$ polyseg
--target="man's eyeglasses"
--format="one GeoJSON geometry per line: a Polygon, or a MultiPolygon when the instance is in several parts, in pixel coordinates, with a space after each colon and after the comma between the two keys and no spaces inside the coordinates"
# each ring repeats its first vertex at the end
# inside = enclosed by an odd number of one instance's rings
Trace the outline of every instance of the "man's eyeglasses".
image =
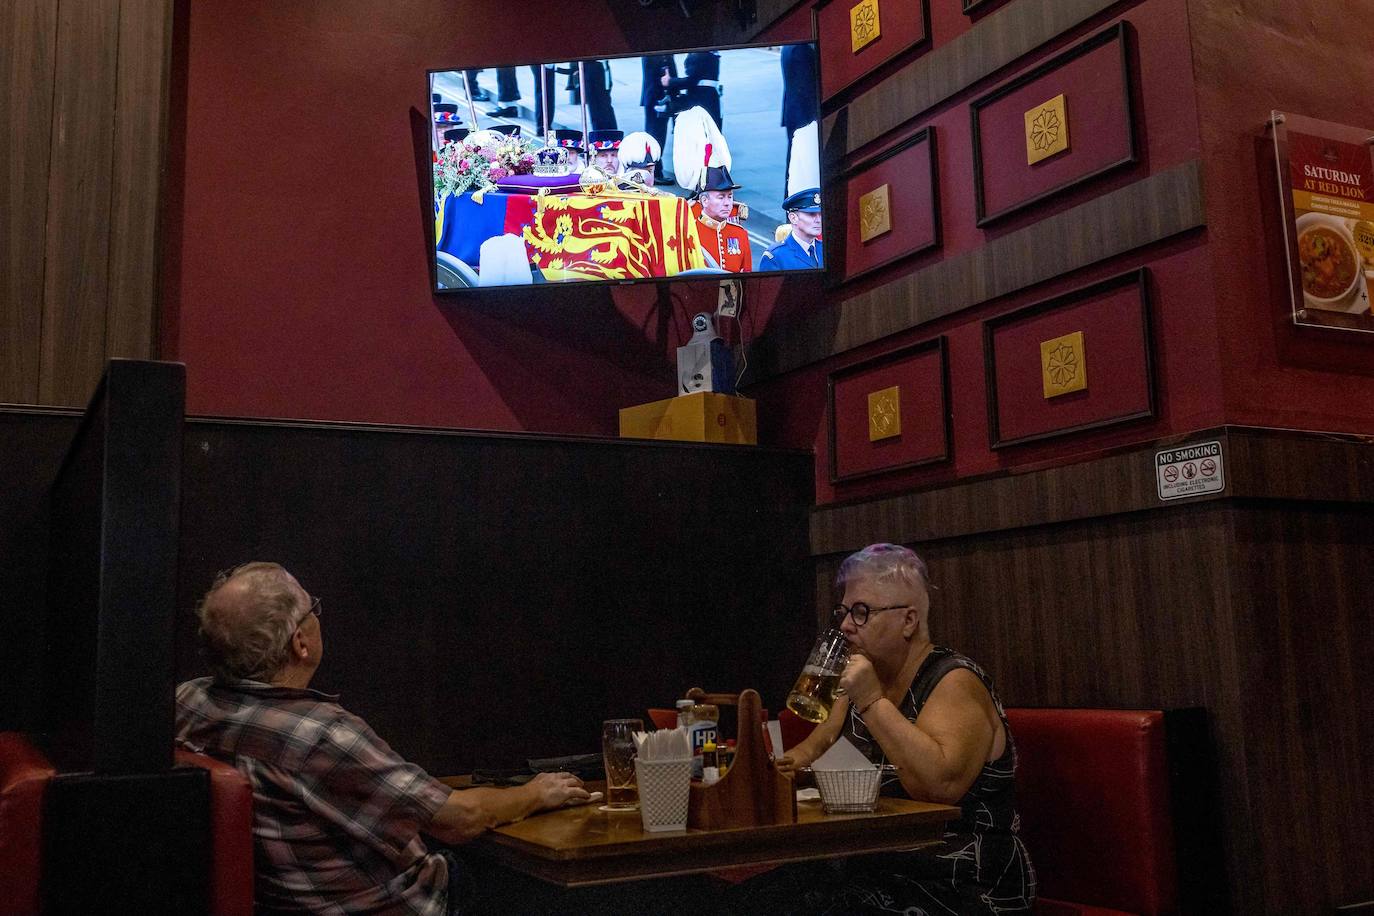
{"type": "Polygon", "coordinates": [[[842,603],[836,605],[832,611],[833,625],[837,628],[842,624],[846,614],[851,617],[858,628],[865,625],[871,615],[889,610],[910,608],[910,605],[897,605],[873,608],[862,602],[856,602],[851,606],[847,606],[842,603]]]}
{"type": "Polygon", "coordinates": [[[309,609],[305,615],[302,615],[298,622],[298,626],[305,621],[306,617],[312,615],[318,618],[322,615],[321,599],[318,596],[311,599],[311,604],[309,609]]]}

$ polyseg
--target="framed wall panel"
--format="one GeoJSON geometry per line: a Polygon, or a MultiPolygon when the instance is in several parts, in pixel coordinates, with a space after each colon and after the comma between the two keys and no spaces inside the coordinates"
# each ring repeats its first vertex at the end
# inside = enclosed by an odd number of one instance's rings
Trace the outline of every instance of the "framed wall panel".
{"type": "Polygon", "coordinates": [[[819,37],[822,99],[829,99],[844,91],[868,73],[906,51],[930,41],[929,0],[822,0],[813,11],[814,33],[819,37]],[[876,19],[877,34],[856,50],[856,43],[861,40],[852,21],[853,15],[866,14],[865,7],[875,11],[870,20],[876,19]]]}
{"type": "Polygon", "coordinates": [[[983,328],[990,445],[993,449],[1061,436],[1157,415],[1150,322],[1148,269],[1141,268],[985,321],[983,328]]]}
{"type": "Polygon", "coordinates": [[[842,177],[846,212],[845,256],[841,280],[850,280],[893,262],[941,246],[941,236],[937,145],[934,127],[928,127],[847,170],[842,177]],[[875,217],[880,217],[882,225],[874,226],[875,217]],[[865,227],[873,233],[866,238],[865,227]]]}
{"type": "Polygon", "coordinates": [[[983,226],[1113,170],[1138,162],[1130,73],[1130,26],[1125,20],[1084,41],[1029,72],[971,102],[977,226],[983,226]]]}
{"type": "Polygon", "coordinates": [[[952,456],[948,385],[948,362],[944,335],[834,371],[828,379],[830,482],[840,483],[914,467],[948,461],[952,456]],[[874,430],[874,416],[882,416],[880,429],[874,430]]]}

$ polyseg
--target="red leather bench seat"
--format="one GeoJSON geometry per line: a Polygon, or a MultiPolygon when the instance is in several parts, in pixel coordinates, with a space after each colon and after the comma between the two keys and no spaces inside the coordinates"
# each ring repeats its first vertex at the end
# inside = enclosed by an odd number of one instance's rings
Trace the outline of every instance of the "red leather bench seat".
{"type": "Polygon", "coordinates": [[[1150,916],[1176,912],[1179,904],[1164,712],[1153,710],[1056,709],[1010,708],[1006,710],[1018,749],[1017,798],[1022,834],[1036,866],[1040,899],[1036,912],[1048,916],[1091,916],[1121,912],[1150,916]]]}
{"type": "MultiPolygon", "coordinates": [[[[1157,710],[1007,708],[1007,714],[1018,749],[1017,800],[1023,836],[1037,871],[1039,897],[1034,911],[1039,916],[1147,916],[1178,912],[1179,895],[1164,712],[1157,710]]],[[[794,747],[815,727],[785,710],[779,715],[785,747],[794,747]]]]}
{"type": "Polygon", "coordinates": [[[43,802],[46,789],[55,772],[43,754],[21,733],[0,732],[0,915],[40,913],[40,895],[43,802]]]}
{"type": "Polygon", "coordinates": [[[247,778],[233,766],[178,747],[175,751],[176,764],[180,766],[196,766],[208,771],[210,779],[210,809],[212,856],[210,880],[211,912],[214,916],[251,916],[253,909],[254,879],[254,856],[252,830],[252,790],[247,778]]]}
{"type": "MultiPolygon", "coordinates": [[[[45,792],[56,771],[32,742],[21,733],[0,732],[0,916],[29,916],[41,912],[42,834],[45,792]]],[[[210,786],[212,863],[210,880],[211,916],[251,916],[253,909],[254,864],[252,834],[252,792],[247,779],[233,767],[204,756],[177,749],[176,764],[201,767],[209,772],[210,786]]]]}

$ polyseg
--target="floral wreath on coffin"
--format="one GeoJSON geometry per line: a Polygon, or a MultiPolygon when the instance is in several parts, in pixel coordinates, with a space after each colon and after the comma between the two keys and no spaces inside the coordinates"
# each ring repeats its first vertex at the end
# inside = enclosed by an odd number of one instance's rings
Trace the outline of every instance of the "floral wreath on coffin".
{"type": "Polygon", "coordinates": [[[480,202],[480,196],[497,188],[496,182],[513,175],[525,175],[534,173],[536,161],[534,141],[483,130],[474,133],[463,139],[447,143],[435,154],[434,185],[436,200],[476,188],[475,198],[480,202]]]}

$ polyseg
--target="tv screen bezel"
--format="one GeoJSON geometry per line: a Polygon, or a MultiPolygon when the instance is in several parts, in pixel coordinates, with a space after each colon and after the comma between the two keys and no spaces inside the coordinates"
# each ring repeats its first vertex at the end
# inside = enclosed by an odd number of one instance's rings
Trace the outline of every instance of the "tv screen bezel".
{"type": "MultiPolygon", "coordinates": [[[[767,271],[729,272],[707,275],[648,277],[551,281],[541,283],[441,288],[438,283],[437,238],[434,229],[434,219],[427,220],[429,273],[431,293],[436,296],[460,296],[482,293],[500,294],[546,288],[572,288],[613,287],[649,283],[684,283],[719,284],[723,282],[794,276],[808,276],[824,280],[829,269],[828,262],[816,268],[798,268],[767,271]]],[[[563,58],[550,58],[509,63],[499,63],[430,68],[425,71],[427,104],[423,107],[430,127],[427,185],[429,202],[428,213],[434,213],[437,206],[433,177],[433,76],[437,73],[460,73],[466,70],[479,70],[503,67],[530,67],[551,64],[573,64],[585,61],[631,59],[664,54],[680,55],[703,51],[726,51],[775,48],[796,45],[812,45],[815,51],[815,94],[818,112],[817,123],[819,132],[821,103],[821,65],[819,39],[814,37],[809,39],[757,42],[730,45],[664,49],[563,58]]],[[[828,222],[825,206],[827,184],[823,158],[818,141],[818,165],[821,177],[822,227],[828,222]]]]}

